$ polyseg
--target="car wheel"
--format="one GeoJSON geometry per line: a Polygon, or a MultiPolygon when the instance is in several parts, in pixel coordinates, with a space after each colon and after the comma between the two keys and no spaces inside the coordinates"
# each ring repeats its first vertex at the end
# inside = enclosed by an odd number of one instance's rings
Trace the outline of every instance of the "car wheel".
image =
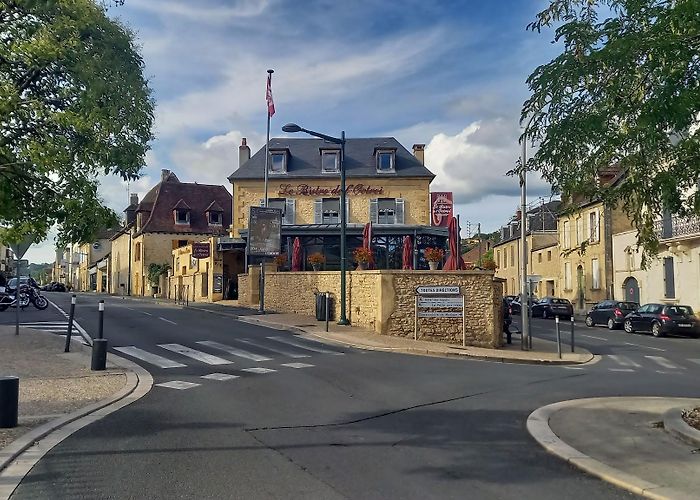
{"type": "Polygon", "coordinates": [[[595,326],[595,323],[591,317],[587,315],[585,319],[585,323],[587,327],[591,327],[595,326]]]}
{"type": "Polygon", "coordinates": [[[652,324],[652,335],[655,337],[659,337],[663,336],[663,334],[661,330],[661,325],[656,322],[652,324]]]}
{"type": "Polygon", "coordinates": [[[609,318],[607,324],[608,329],[610,330],[614,330],[616,327],[614,320],[611,318],[609,318]]]}
{"type": "Polygon", "coordinates": [[[630,333],[634,333],[634,330],[632,324],[630,320],[625,320],[624,324],[624,328],[625,332],[630,333]]]}

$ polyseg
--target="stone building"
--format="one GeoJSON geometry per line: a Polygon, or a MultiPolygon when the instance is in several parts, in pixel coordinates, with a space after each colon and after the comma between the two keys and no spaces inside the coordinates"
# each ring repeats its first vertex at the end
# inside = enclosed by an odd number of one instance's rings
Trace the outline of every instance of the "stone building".
{"type": "MultiPolygon", "coordinates": [[[[547,203],[543,203],[529,210],[526,215],[526,240],[528,252],[527,269],[527,274],[531,276],[540,276],[540,281],[534,287],[532,291],[537,297],[550,296],[558,296],[560,292],[559,271],[559,249],[557,235],[558,210],[560,205],[560,201],[552,201],[547,203]]],[[[521,241],[521,218],[519,210],[511,221],[501,228],[501,241],[493,246],[496,268],[496,277],[504,279],[504,295],[519,295],[521,290],[519,277],[520,261],[522,252],[521,241]]]]}
{"type": "Polygon", "coordinates": [[[232,198],[224,186],[181,182],[170,170],[162,169],[161,180],[138,203],[138,198],[133,198],[125,211],[126,217],[125,225],[112,239],[111,271],[112,283],[110,291],[117,294],[146,295],[161,293],[160,286],[150,282],[148,278],[149,264],[167,265],[174,266],[172,250],[214,236],[221,236],[227,234],[232,221],[231,216],[232,198]]]}

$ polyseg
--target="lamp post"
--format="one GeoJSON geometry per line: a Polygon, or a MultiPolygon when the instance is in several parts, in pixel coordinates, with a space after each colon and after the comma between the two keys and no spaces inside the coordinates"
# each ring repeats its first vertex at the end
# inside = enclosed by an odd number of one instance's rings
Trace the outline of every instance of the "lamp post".
{"type": "Polygon", "coordinates": [[[532,348],[532,342],[530,328],[530,320],[529,316],[530,308],[530,291],[528,286],[527,273],[528,250],[526,238],[527,230],[526,226],[527,222],[526,179],[527,152],[526,151],[527,129],[536,115],[532,114],[525,125],[522,137],[521,168],[521,205],[520,230],[521,248],[520,269],[521,307],[522,330],[521,341],[521,348],[527,350],[532,348]]]}
{"type": "Polygon", "coordinates": [[[341,137],[337,138],[306,129],[294,123],[289,123],[281,127],[283,131],[289,133],[303,132],[307,134],[327,141],[335,144],[339,144],[341,148],[339,165],[340,173],[340,254],[341,279],[340,286],[340,318],[337,325],[349,325],[350,323],[347,318],[346,313],[346,271],[347,267],[346,256],[346,231],[347,227],[346,212],[346,177],[344,165],[345,149],[346,138],[345,137],[345,131],[341,131],[341,137]]]}

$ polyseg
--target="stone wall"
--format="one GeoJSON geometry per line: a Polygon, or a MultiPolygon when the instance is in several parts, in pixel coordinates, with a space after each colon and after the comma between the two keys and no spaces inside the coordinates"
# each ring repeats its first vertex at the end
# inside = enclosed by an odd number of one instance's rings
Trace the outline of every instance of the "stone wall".
{"type": "MultiPolygon", "coordinates": [[[[377,270],[373,271],[355,271],[347,273],[347,315],[352,325],[367,328],[381,334],[410,337],[414,336],[415,288],[422,285],[443,285],[460,286],[462,293],[466,298],[466,345],[496,348],[502,344],[502,283],[489,271],[419,271],[377,270]]],[[[266,288],[265,299],[266,309],[282,312],[310,315],[315,314],[315,300],[314,291],[330,291],[334,300],[334,319],[340,318],[340,273],[336,271],[321,272],[270,272],[266,274],[266,288]]],[[[419,336],[423,339],[462,344],[462,320],[458,318],[419,318],[419,336]]],[[[259,271],[255,268],[249,268],[249,275],[239,275],[239,301],[241,305],[254,306],[258,304],[258,287],[259,271]]]]}

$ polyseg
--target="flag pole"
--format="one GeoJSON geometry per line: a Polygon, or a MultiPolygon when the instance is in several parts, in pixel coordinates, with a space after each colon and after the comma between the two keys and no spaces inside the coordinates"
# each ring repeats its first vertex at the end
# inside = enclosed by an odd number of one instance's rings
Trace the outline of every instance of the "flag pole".
{"type": "Polygon", "coordinates": [[[268,104],[267,109],[267,128],[265,150],[265,161],[264,184],[264,206],[268,208],[268,181],[269,159],[270,124],[271,115],[270,110],[270,102],[272,101],[271,92],[271,83],[273,71],[275,70],[269,69],[267,71],[268,75],[266,95],[266,99],[268,104]]]}

